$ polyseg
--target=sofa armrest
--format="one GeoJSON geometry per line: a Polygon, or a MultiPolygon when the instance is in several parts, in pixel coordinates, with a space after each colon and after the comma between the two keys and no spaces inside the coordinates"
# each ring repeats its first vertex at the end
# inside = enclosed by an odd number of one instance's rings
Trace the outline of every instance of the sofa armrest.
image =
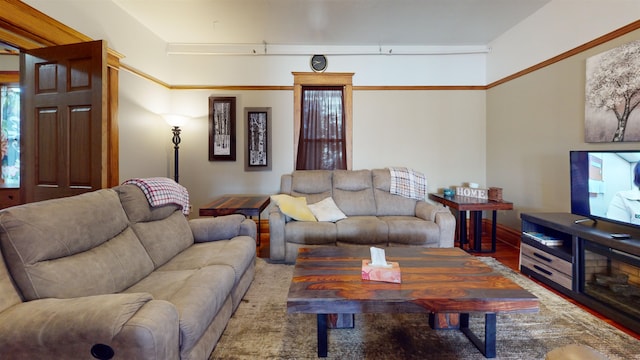
{"type": "Polygon", "coordinates": [[[440,212],[450,212],[449,210],[440,204],[435,204],[429,203],[425,201],[417,201],[415,209],[415,216],[428,221],[436,221],[436,215],[440,212]]]}
{"type": "Polygon", "coordinates": [[[443,207],[444,211],[437,212],[435,215],[435,221],[438,225],[440,230],[440,242],[439,247],[444,248],[450,248],[455,246],[454,239],[456,228],[456,219],[454,215],[447,209],[443,207]]]}
{"type": "Polygon", "coordinates": [[[454,247],[454,238],[456,226],[456,219],[449,209],[440,204],[433,204],[422,201],[418,201],[416,204],[416,216],[425,220],[432,221],[438,225],[440,232],[439,247],[443,248],[454,247]]]}
{"type": "Polygon", "coordinates": [[[230,239],[239,236],[248,236],[256,240],[257,232],[257,227],[254,221],[240,214],[234,214],[225,216],[201,218],[189,220],[189,224],[193,233],[195,242],[204,242],[230,239]]]}
{"type": "Polygon", "coordinates": [[[11,307],[0,313],[0,354],[8,359],[15,358],[23,359],[32,358],[91,358],[92,347],[97,344],[104,344],[115,353],[116,358],[138,358],[142,359],[163,358],[177,358],[179,351],[178,313],[173,305],[165,301],[153,300],[150,294],[141,293],[110,294],[67,299],[42,299],[21,303],[11,307]]]}
{"type": "Polygon", "coordinates": [[[285,234],[285,227],[287,220],[287,216],[282,213],[277,205],[275,205],[270,209],[269,216],[269,236],[270,260],[280,262],[285,260],[286,253],[285,234]]]}

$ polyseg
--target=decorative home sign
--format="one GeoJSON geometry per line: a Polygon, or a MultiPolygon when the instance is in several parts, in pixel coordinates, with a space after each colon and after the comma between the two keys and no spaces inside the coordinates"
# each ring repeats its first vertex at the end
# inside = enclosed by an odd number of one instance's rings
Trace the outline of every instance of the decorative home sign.
{"type": "Polygon", "coordinates": [[[244,109],[245,115],[246,148],[245,149],[245,171],[266,171],[271,170],[271,107],[264,107],[258,108],[248,107],[244,109]]]}
{"type": "Polygon", "coordinates": [[[457,187],[456,190],[456,195],[459,196],[471,197],[483,199],[488,199],[488,193],[487,189],[476,188],[466,187],[457,187]]]}
{"type": "Polygon", "coordinates": [[[209,161],[236,161],[236,135],[235,131],[236,117],[236,97],[209,97],[209,161]]]}
{"type": "Polygon", "coordinates": [[[637,107],[640,103],[640,39],[591,57],[586,60],[585,119],[585,142],[607,142],[640,141],[640,111],[637,107]]]}

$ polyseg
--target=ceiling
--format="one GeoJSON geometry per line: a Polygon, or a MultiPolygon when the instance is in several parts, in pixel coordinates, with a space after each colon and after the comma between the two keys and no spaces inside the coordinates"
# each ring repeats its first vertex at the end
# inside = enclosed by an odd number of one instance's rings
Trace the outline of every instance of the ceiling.
{"type": "Polygon", "coordinates": [[[485,46],[500,35],[547,4],[551,0],[154,0],[111,0],[163,40],[170,44],[269,44],[293,46],[305,45],[340,46],[366,45],[371,46],[485,46]]]}

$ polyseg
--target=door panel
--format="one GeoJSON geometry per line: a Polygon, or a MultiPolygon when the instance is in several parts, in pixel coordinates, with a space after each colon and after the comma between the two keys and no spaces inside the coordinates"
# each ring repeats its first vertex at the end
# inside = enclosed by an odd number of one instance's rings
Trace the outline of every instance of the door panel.
{"type": "Polygon", "coordinates": [[[79,189],[91,187],[91,180],[90,173],[85,170],[91,168],[92,140],[91,124],[92,112],[91,107],[81,106],[71,108],[70,116],[69,147],[70,151],[69,164],[69,183],[70,187],[79,189]],[[78,136],[78,134],[88,134],[88,136],[78,136]]]}
{"type": "MultiPolygon", "coordinates": [[[[55,186],[58,179],[58,173],[57,169],[60,161],[59,147],[58,124],[59,117],[57,108],[51,108],[43,107],[38,109],[36,113],[37,117],[34,128],[36,129],[35,154],[38,154],[35,158],[35,169],[37,169],[37,178],[36,183],[48,186],[55,186]]],[[[24,160],[21,164],[27,164],[24,160]]],[[[23,153],[27,151],[23,150],[23,153]]]]}
{"type": "Polygon", "coordinates": [[[23,90],[23,106],[25,118],[21,129],[24,141],[24,149],[21,155],[24,201],[29,202],[74,195],[84,192],[96,190],[107,186],[107,107],[102,103],[107,94],[107,48],[103,40],[84,43],[58,46],[30,50],[21,55],[21,79],[23,90]]]}

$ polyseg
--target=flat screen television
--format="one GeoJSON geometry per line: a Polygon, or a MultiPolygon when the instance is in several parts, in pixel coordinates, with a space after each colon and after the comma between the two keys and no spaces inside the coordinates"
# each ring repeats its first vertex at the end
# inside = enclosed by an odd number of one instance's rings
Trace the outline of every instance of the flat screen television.
{"type": "Polygon", "coordinates": [[[572,213],[595,221],[604,220],[619,224],[640,228],[640,191],[635,183],[635,168],[640,160],[640,150],[615,150],[595,151],[570,151],[571,206],[572,213]],[[638,200],[637,210],[633,210],[632,200],[638,200]]]}

